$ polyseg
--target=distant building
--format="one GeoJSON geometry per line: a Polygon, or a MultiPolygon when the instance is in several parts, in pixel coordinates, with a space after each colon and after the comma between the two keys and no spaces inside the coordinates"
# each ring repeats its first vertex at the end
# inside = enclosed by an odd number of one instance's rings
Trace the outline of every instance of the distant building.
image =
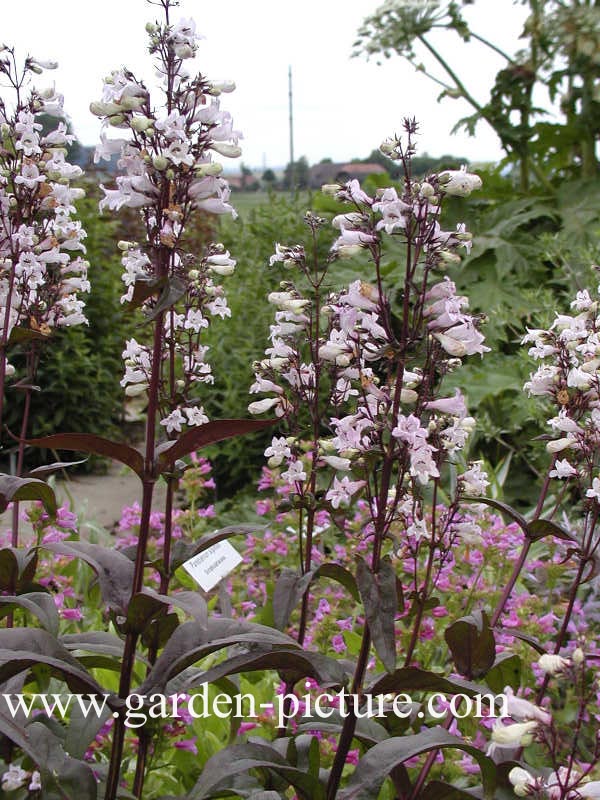
{"type": "Polygon", "coordinates": [[[362,180],[372,174],[385,174],[386,170],[382,165],[375,163],[359,163],[361,162],[339,163],[325,162],[310,167],[309,176],[309,180],[310,188],[316,189],[320,188],[323,184],[340,183],[345,183],[352,179],[362,180]]]}

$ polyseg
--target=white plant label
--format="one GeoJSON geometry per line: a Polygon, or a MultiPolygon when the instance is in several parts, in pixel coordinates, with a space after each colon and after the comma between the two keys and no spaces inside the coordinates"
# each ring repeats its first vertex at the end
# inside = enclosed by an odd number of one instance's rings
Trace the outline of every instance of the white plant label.
{"type": "Polygon", "coordinates": [[[205,591],[210,591],[225,577],[243,561],[242,556],[228,541],[224,540],[207,549],[183,563],[183,567],[188,573],[200,586],[205,591]]]}

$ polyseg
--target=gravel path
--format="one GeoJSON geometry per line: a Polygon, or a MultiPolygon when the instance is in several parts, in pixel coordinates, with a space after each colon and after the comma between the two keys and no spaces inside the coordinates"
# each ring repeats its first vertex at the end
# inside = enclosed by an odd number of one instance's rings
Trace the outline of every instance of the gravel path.
{"type": "MultiPolygon", "coordinates": [[[[77,475],[67,480],[56,480],[57,498],[59,505],[66,501],[81,520],[81,532],[84,536],[90,529],[103,528],[110,533],[120,518],[122,507],[141,501],[141,483],[137,476],[117,462],[111,462],[106,474],[77,475]]],[[[164,507],[164,500],[166,492],[166,484],[160,481],[156,484],[154,496],[154,508],[161,511],[164,507]]],[[[4,531],[10,528],[10,511],[0,516],[0,530],[4,531]]]]}

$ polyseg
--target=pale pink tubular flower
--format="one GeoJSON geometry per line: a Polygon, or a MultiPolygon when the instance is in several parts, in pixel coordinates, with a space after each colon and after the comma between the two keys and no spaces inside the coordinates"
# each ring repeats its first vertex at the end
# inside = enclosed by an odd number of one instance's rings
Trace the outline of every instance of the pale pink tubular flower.
{"type": "Polygon", "coordinates": [[[326,494],[326,498],[331,504],[333,508],[338,509],[340,504],[347,505],[353,495],[366,485],[364,480],[355,481],[351,481],[348,476],[344,476],[341,480],[334,476],[333,484],[326,494]]]}

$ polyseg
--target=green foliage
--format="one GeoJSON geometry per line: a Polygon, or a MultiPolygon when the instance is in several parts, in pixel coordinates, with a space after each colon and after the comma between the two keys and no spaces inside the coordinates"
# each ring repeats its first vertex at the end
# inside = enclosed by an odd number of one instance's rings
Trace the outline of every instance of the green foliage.
{"type": "Polygon", "coordinates": [[[449,375],[448,386],[461,388],[468,398],[469,404],[478,421],[478,435],[472,446],[492,464],[498,463],[509,453],[513,454],[511,473],[504,488],[507,498],[526,509],[535,495],[537,479],[547,460],[543,446],[531,440],[547,425],[543,405],[529,399],[521,388],[536,365],[520,342],[527,329],[545,327],[552,323],[555,313],[568,313],[573,287],[582,287],[594,281],[590,268],[600,254],[600,188],[595,182],[580,180],[563,183],[555,195],[531,194],[515,199],[511,181],[493,172],[482,175],[485,187],[482,196],[455,200],[449,210],[450,222],[470,220],[469,227],[474,233],[473,249],[459,270],[451,275],[459,291],[469,296],[471,309],[486,315],[486,342],[493,350],[479,362],[473,360],[461,369],[460,378],[449,375]]]}
{"type": "MultiPolygon", "coordinates": [[[[209,357],[214,365],[215,383],[207,392],[204,407],[210,418],[248,418],[247,406],[254,398],[247,393],[254,380],[252,364],[263,357],[268,341],[269,325],[273,323],[273,307],[266,302],[268,293],[278,289],[279,274],[269,270],[269,258],[274,252],[276,242],[293,243],[302,242],[309,232],[302,220],[307,198],[293,199],[278,194],[270,196],[268,203],[253,208],[235,221],[223,220],[218,237],[237,260],[236,271],[226,288],[232,315],[223,325],[213,325],[207,333],[206,342],[210,346],[209,357]]],[[[233,438],[208,451],[213,464],[219,495],[227,495],[253,481],[260,470],[266,445],[273,435],[270,431],[247,438],[233,438]]]]}

